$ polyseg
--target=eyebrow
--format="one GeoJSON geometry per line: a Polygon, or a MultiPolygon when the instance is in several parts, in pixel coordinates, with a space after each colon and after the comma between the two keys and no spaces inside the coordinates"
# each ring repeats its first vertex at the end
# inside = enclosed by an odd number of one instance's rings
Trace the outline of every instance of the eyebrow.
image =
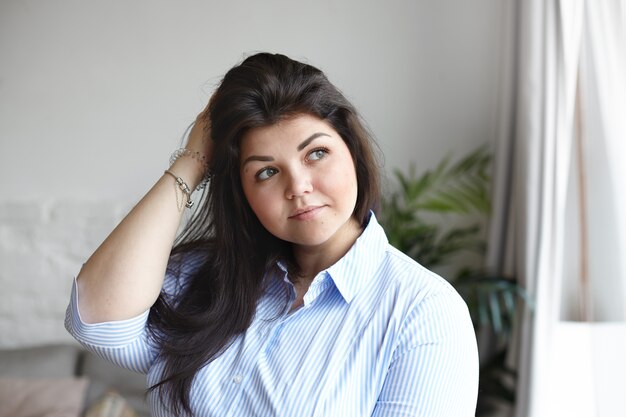
{"type": "Polygon", "coordinates": [[[297,146],[297,150],[300,151],[306,147],[308,145],[315,139],[321,136],[325,136],[330,137],[330,135],[321,132],[317,132],[312,135],[297,146]]]}
{"type": "MultiPolygon", "coordinates": [[[[320,132],[316,132],[302,142],[297,146],[297,150],[300,151],[310,144],[312,141],[321,136],[325,136],[330,137],[330,135],[325,133],[320,132]]],[[[254,161],[269,162],[274,161],[274,158],[270,156],[251,155],[243,162],[242,166],[249,162],[254,161]]]]}

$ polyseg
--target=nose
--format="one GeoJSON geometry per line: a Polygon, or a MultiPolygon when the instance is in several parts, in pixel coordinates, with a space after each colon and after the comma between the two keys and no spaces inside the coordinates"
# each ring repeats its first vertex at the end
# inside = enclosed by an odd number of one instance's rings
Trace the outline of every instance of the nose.
{"type": "Polygon", "coordinates": [[[289,173],[287,177],[287,183],[285,189],[285,197],[290,200],[295,198],[306,194],[311,192],[313,188],[310,176],[305,170],[297,170],[289,173]]]}

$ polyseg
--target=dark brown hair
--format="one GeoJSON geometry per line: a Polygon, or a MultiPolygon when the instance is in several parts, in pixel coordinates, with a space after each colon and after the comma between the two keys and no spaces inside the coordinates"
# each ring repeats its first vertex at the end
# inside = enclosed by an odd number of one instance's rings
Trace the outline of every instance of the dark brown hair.
{"type": "Polygon", "coordinates": [[[281,120],[301,114],[310,114],[328,122],[344,140],[354,160],[358,185],[357,200],[353,215],[364,226],[367,222],[370,210],[377,210],[380,198],[379,169],[373,150],[373,140],[363,125],[355,109],[319,69],[278,54],[260,53],[248,58],[227,72],[211,99],[203,117],[210,117],[211,137],[214,142],[214,151],[211,163],[212,180],[200,205],[173,249],[168,272],[176,277],[182,270],[190,276],[185,277],[181,292],[173,299],[163,292],[152,308],[149,318],[149,329],[159,348],[160,359],[164,362],[163,380],[150,389],[159,391],[163,403],[171,408],[172,413],[190,412],[190,389],[192,381],[199,369],[217,357],[236,336],[249,328],[262,288],[264,272],[279,260],[296,269],[290,244],[275,237],[265,230],[251,209],[243,193],[240,176],[239,148],[242,137],[251,129],[274,124],[281,120]],[[180,266],[191,261],[198,265],[190,271],[180,266]]]}

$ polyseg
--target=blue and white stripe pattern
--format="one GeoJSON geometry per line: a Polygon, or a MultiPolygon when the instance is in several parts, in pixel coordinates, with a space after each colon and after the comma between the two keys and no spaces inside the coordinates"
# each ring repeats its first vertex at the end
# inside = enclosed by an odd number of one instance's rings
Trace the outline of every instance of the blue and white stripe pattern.
{"type": "MultiPolygon", "coordinates": [[[[200,370],[192,386],[192,408],[196,416],[327,417],[399,416],[465,417],[474,415],[478,388],[478,356],[474,332],[465,303],[448,283],[389,245],[383,230],[372,215],[368,226],[352,248],[339,262],[318,274],[304,298],[304,306],[290,313],[285,301],[285,290],[293,302],[296,294],[284,271],[278,266],[267,276],[268,288],[258,305],[253,324],[221,356],[200,370]]],[[[119,365],[147,374],[147,384],[158,383],[162,366],[156,358],[156,348],[150,344],[145,327],[147,312],[133,319],[88,325],[80,320],[77,304],[77,295],[75,286],[65,322],[69,332],[88,348],[119,365]]],[[[148,401],[154,417],[167,416],[156,395],[149,394],[148,401]]]]}

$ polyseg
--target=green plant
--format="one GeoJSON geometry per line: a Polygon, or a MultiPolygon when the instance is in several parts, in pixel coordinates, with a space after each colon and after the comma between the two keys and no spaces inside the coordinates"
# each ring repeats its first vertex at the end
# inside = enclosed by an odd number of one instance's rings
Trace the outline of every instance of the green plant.
{"type": "Polygon", "coordinates": [[[382,200],[381,221],[387,233],[390,243],[428,268],[456,265],[456,270],[447,278],[466,301],[477,333],[486,329],[494,336],[494,352],[481,366],[479,401],[477,415],[486,415],[494,401],[515,402],[515,392],[511,382],[515,380],[515,373],[506,367],[506,353],[508,349],[517,302],[520,298],[526,301],[526,294],[513,278],[490,274],[481,267],[461,264],[460,254],[469,252],[474,253],[474,264],[482,264],[486,246],[484,237],[486,224],[490,214],[490,174],[491,156],[486,146],[482,146],[454,163],[447,157],[437,167],[418,176],[412,164],[406,174],[399,170],[394,171],[398,186],[382,200]]]}

